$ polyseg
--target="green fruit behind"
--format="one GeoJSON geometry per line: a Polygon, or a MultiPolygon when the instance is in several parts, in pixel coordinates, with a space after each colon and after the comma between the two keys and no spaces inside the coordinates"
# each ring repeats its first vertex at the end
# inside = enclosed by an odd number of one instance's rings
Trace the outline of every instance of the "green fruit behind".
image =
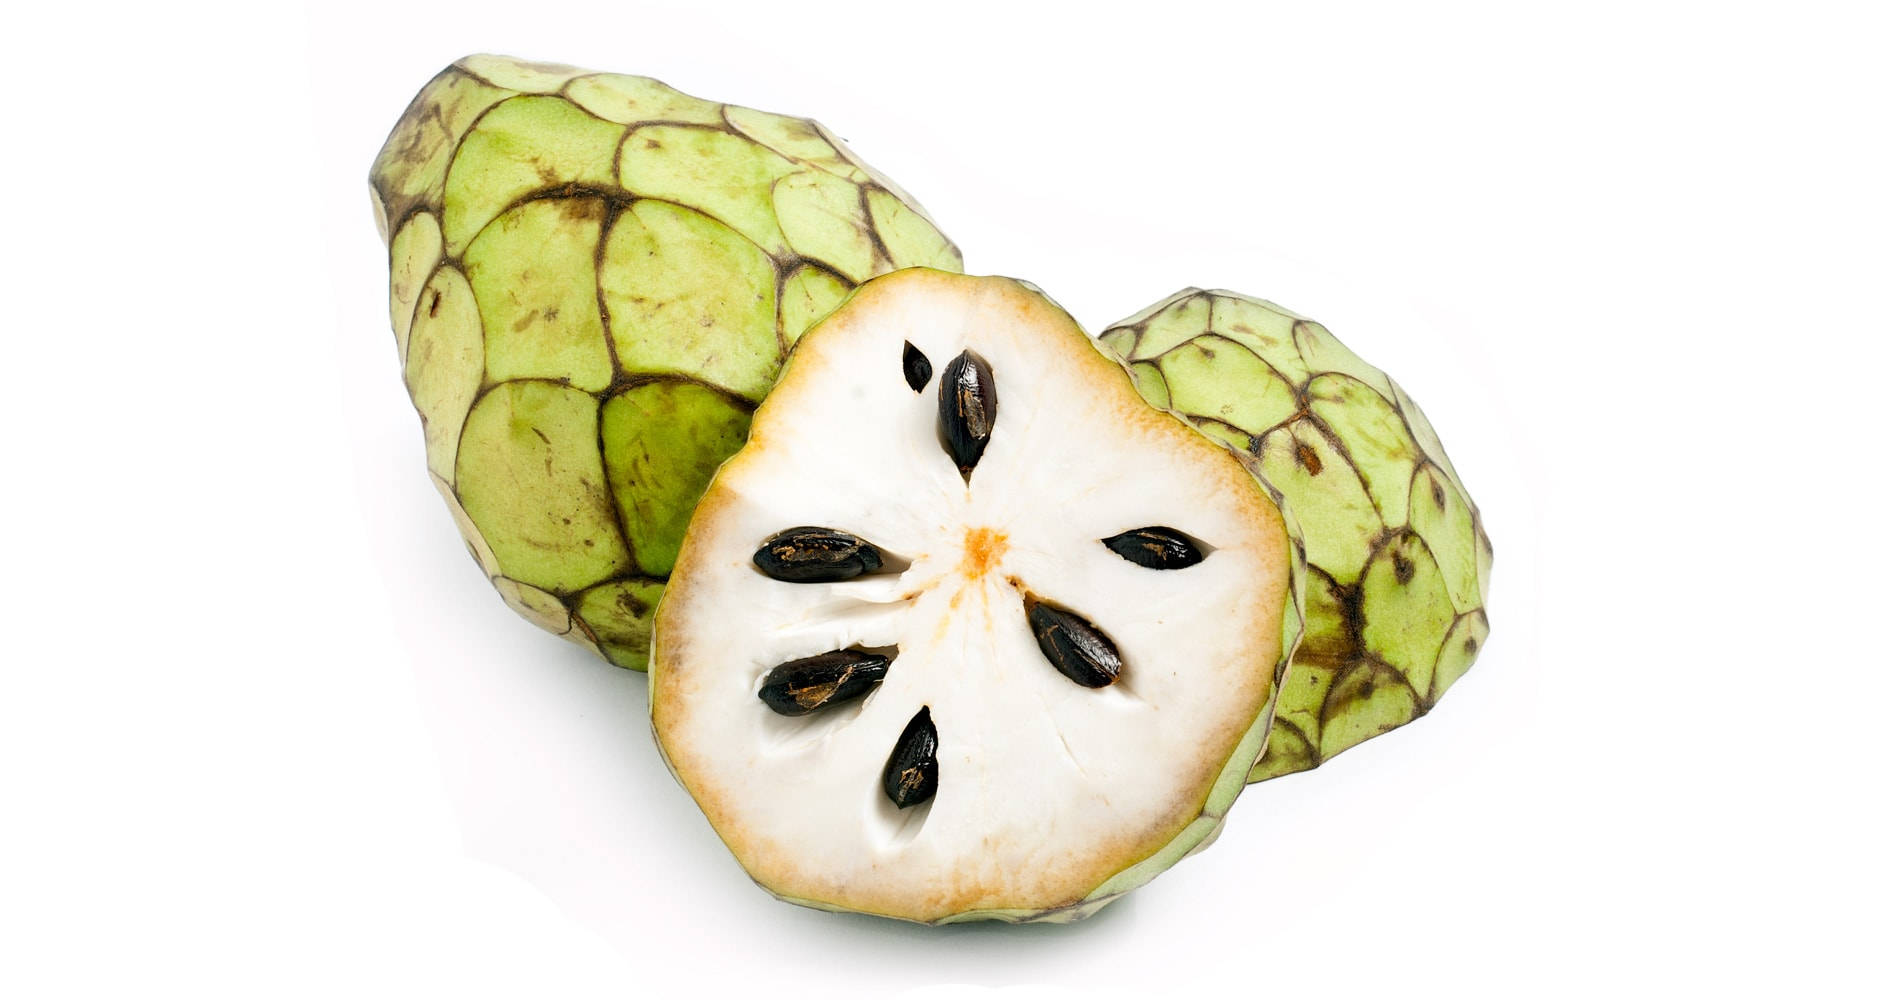
{"type": "Polygon", "coordinates": [[[913,201],[817,123],[694,98],[649,79],[480,55],[460,60],[426,84],[401,117],[371,168],[370,191],[389,248],[391,317],[407,387],[422,420],[430,471],[475,556],[507,603],[530,620],[631,669],[644,669],[651,618],[691,511],[718,465],[744,442],[752,410],[767,393],[794,341],[867,278],[907,266],[959,270],[960,253],[913,201]]]}
{"type": "Polygon", "coordinates": [[[1188,289],[1105,331],[1099,339],[1129,365],[1140,391],[1153,404],[1179,414],[1244,458],[1283,499],[1303,538],[1307,563],[1305,631],[1286,677],[1268,750],[1249,778],[1256,781],[1317,766],[1335,754],[1423,715],[1474,661],[1489,631],[1483,604],[1492,552],[1475,507],[1426,417],[1396,382],[1352,353],[1323,327],[1266,302],[1229,292],[1188,289]]]}

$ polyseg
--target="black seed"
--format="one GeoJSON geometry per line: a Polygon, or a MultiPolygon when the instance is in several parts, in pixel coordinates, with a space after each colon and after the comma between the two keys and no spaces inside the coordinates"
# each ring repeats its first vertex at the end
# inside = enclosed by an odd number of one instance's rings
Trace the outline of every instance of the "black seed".
{"type": "Polygon", "coordinates": [[[909,386],[917,393],[921,392],[932,377],[932,367],[928,358],[910,342],[905,342],[902,360],[904,376],[909,386]]]}
{"type": "Polygon", "coordinates": [[[862,695],[885,676],[890,663],[888,656],[855,650],[839,650],[789,661],[774,668],[767,674],[759,693],[760,699],[774,711],[786,716],[800,716],[827,706],[847,701],[862,695]]]}
{"type": "Polygon", "coordinates": [[[796,583],[817,583],[842,581],[879,569],[881,565],[881,553],[872,545],[848,533],[822,527],[800,526],[782,532],[765,542],[754,555],[753,561],[760,571],[773,579],[796,583]]]}
{"type": "Polygon", "coordinates": [[[1133,530],[1103,539],[1103,543],[1121,557],[1140,566],[1157,570],[1180,569],[1197,564],[1205,558],[1200,546],[1190,537],[1173,529],[1161,525],[1133,530]]]}
{"type": "Polygon", "coordinates": [[[1401,553],[1392,553],[1393,569],[1396,580],[1401,584],[1407,584],[1413,579],[1415,568],[1414,563],[1401,553]]]}
{"type": "Polygon", "coordinates": [[[992,373],[983,358],[968,349],[950,362],[942,378],[938,403],[939,413],[938,426],[942,443],[962,473],[969,473],[981,458],[993,429],[996,412],[996,395],[992,373]]]}
{"type": "Polygon", "coordinates": [[[907,808],[931,800],[937,791],[939,767],[936,755],[938,738],[927,707],[923,707],[908,723],[889,757],[882,776],[882,787],[888,798],[899,808],[907,808]]]}
{"type": "Polygon", "coordinates": [[[1430,487],[1433,501],[1439,511],[1446,509],[1446,494],[1440,484],[1432,481],[1430,487]]]}
{"type": "Polygon", "coordinates": [[[1122,666],[1120,655],[1110,638],[1086,620],[1072,613],[1027,597],[1027,617],[1042,652],[1058,671],[1079,685],[1092,688],[1101,688],[1115,681],[1122,666]]]}

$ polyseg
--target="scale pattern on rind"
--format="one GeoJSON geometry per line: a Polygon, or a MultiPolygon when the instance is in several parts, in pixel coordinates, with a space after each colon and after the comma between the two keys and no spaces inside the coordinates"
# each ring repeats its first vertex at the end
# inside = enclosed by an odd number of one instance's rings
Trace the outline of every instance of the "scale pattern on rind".
{"type": "Polygon", "coordinates": [[[1474,661],[1489,631],[1483,602],[1493,553],[1479,515],[1424,414],[1395,382],[1348,350],[1323,327],[1267,302],[1223,290],[1187,289],[1104,331],[1099,339],[1127,365],[1145,399],[1182,416],[1242,457],[1284,501],[1304,540],[1306,558],[1304,635],[1286,678],[1267,752],[1250,774],[1254,781],[1312,768],[1349,747],[1421,717],[1474,661]]]}
{"type": "Polygon", "coordinates": [[[796,338],[867,278],[911,265],[959,271],[960,253],[910,198],[817,123],[690,97],[650,79],[479,54],[460,60],[429,81],[404,112],[372,166],[369,186],[389,252],[391,320],[406,383],[424,426],[428,464],[474,556],[506,602],[527,619],[631,669],[645,669],[651,616],[690,512],[718,464],[743,443],[752,410],[768,391],[796,338]]]}

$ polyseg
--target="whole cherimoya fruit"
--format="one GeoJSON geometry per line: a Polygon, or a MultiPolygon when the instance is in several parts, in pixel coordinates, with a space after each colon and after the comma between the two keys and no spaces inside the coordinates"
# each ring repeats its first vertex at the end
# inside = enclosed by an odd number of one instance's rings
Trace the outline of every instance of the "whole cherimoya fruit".
{"type": "Polygon", "coordinates": [[[960,254],[912,201],[817,123],[694,98],[653,80],[481,55],[462,59],[426,84],[399,120],[370,171],[370,187],[390,252],[392,323],[410,395],[422,418],[430,471],[479,563],[508,603],[525,617],[626,667],[644,669],[649,624],[689,516],[713,470],[743,442],[754,406],[766,395],[795,339],[866,278],[905,266],[958,269],[960,254]]]}
{"type": "Polygon", "coordinates": [[[1212,839],[1267,739],[1282,672],[1302,628],[1301,550],[1280,506],[1244,463],[1182,420],[1147,404],[1124,371],[1041,293],[1016,281],[912,269],[874,279],[804,338],[754,421],[749,443],[721,468],[698,508],[659,611],[649,680],[653,729],[669,765],[752,878],[794,903],[916,920],[1074,920],[1148,881],[1212,839]]]}
{"type": "Polygon", "coordinates": [[[1340,751],[1422,716],[1474,661],[1489,631],[1483,604],[1492,554],[1477,511],[1427,418],[1398,383],[1348,350],[1323,327],[1267,302],[1229,292],[1188,289],[1106,330],[1099,339],[1129,365],[1141,393],[1155,406],[1179,414],[1242,457],[1282,496],[1303,537],[1307,565],[1305,634],[1286,676],[1270,746],[1251,776],[1256,781],[1314,767],[1340,751]]]}

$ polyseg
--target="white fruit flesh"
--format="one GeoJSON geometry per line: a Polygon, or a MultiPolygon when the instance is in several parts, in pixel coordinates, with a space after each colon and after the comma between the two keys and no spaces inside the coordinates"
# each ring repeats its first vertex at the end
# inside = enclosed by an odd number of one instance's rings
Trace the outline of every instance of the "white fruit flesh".
{"type": "Polygon", "coordinates": [[[1288,541],[1278,511],[1229,452],[1143,402],[1122,372],[1049,300],[1011,281],[910,270],[873,281],[798,345],[782,380],[755,416],[749,445],[722,468],[695,515],[657,617],[653,667],[653,726],[670,765],[751,875],[774,893],[806,903],[928,921],[978,913],[1005,916],[1072,907],[1188,830],[1221,780],[1241,781],[1268,723],[1288,595],[1288,541]],[[851,647],[896,648],[886,679],[866,697],[794,719],[772,712],[756,694],[770,669],[793,659],[851,647]],[[886,554],[884,570],[841,583],[787,583],[762,575],[752,555],[776,533],[803,524],[849,531],[886,554]],[[968,348],[987,361],[997,392],[993,434],[968,483],[936,435],[937,399],[946,364],[968,348]],[[1124,666],[1107,688],[1083,688],[1051,666],[1026,621],[1025,593],[1083,616],[1113,640],[1124,666]],[[925,706],[938,733],[938,787],[932,801],[901,810],[882,792],[882,771],[906,724],[925,706]],[[1152,570],[1119,557],[1101,539],[1148,526],[1169,526],[1205,544],[1207,558],[1181,570],[1152,570]],[[918,394],[902,376],[904,342],[931,359],[934,377],[918,394]]]}

